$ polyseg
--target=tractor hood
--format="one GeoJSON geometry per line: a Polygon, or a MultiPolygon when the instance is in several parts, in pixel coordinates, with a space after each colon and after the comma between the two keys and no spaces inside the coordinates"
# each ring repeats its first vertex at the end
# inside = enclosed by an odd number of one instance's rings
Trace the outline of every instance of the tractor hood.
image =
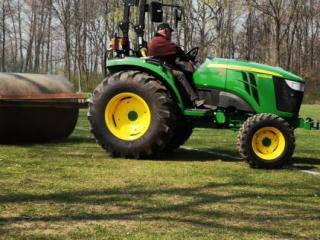
{"type": "Polygon", "coordinates": [[[262,64],[257,63],[244,60],[227,59],[219,58],[208,58],[205,64],[210,68],[211,67],[219,68],[219,67],[227,69],[243,71],[248,72],[253,72],[275,76],[294,81],[303,82],[305,81],[300,77],[279,67],[273,67],[268,65],[262,64]]]}

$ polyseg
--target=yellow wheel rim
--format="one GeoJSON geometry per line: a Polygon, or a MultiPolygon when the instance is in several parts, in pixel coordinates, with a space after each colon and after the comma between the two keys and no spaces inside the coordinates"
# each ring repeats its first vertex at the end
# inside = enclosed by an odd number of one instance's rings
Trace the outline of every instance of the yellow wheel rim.
{"type": "Polygon", "coordinates": [[[274,127],[264,127],[255,132],[252,139],[252,147],[255,154],[259,157],[264,160],[269,160],[271,161],[277,159],[284,152],[285,148],[285,138],[281,131],[274,127]]]}
{"type": "Polygon", "coordinates": [[[133,93],[128,92],[124,92],[116,95],[109,101],[106,107],[105,114],[105,119],[106,125],[113,135],[118,138],[126,141],[130,141],[137,140],[145,134],[149,128],[151,121],[151,113],[149,108],[147,104],[144,99],[137,95],[133,93]]]}

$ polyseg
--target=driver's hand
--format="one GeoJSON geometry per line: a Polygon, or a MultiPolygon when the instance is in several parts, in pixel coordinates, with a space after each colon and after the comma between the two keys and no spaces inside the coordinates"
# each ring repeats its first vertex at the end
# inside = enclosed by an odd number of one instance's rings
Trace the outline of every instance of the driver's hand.
{"type": "Polygon", "coordinates": [[[201,65],[199,60],[196,60],[193,64],[194,69],[198,69],[201,65]]]}
{"type": "Polygon", "coordinates": [[[177,66],[179,66],[180,69],[184,71],[193,72],[194,68],[193,63],[189,61],[184,61],[178,58],[177,57],[175,62],[177,66]]]}

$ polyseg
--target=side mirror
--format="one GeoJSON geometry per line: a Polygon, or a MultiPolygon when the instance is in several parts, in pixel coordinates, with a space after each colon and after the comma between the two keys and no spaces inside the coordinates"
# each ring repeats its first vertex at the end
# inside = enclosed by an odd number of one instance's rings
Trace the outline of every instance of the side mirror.
{"type": "Polygon", "coordinates": [[[182,13],[181,9],[175,8],[174,12],[175,24],[176,29],[178,26],[178,22],[182,20],[182,13]]]}
{"type": "Polygon", "coordinates": [[[151,21],[153,22],[160,23],[158,22],[163,22],[163,5],[159,2],[151,2],[150,7],[151,17],[151,21]]]}

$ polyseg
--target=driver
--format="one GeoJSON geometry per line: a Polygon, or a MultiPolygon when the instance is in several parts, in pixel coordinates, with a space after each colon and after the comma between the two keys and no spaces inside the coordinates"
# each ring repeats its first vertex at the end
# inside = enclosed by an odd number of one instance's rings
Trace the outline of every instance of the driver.
{"type": "Polygon", "coordinates": [[[148,55],[156,58],[160,60],[164,64],[168,65],[172,70],[173,74],[175,78],[182,86],[185,90],[189,97],[192,103],[193,107],[198,108],[203,106],[205,102],[204,100],[200,100],[198,95],[191,85],[188,81],[184,73],[180,70],[176,63],[176,59],[184,57],[184,51],[179,47],[175,43],[171,42],[171,35],[174,30],[170,26],[168,23],[163,23],[158,26],[157,31],[151,42],[148,46],[148,55]]]}

